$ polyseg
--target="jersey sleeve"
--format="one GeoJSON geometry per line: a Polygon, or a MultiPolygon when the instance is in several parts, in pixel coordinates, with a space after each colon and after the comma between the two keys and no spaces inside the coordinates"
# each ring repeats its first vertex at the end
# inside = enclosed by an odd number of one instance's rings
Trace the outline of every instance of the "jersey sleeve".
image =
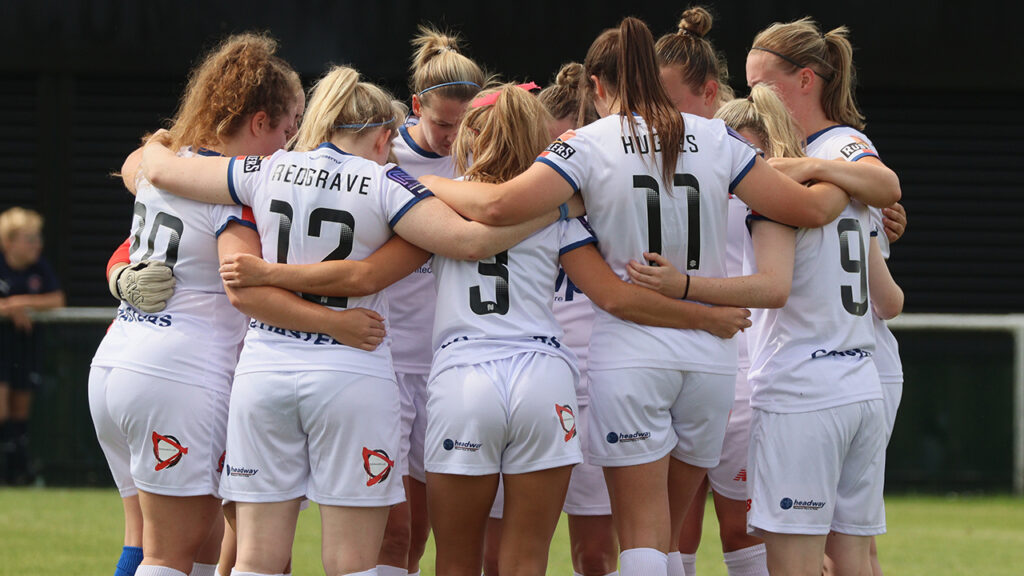
{"type": "Polygon", "coordinates": [[[735,188],[749,172],[753,167],[756,161],[757,151],[746,139],[731,128],[725,127],[728,134],[727,140],[729,148],[732,152],[731,178],[728,190],[731,194],[735,188]]]}
{"type": "Polygon", "coordinates": [[[588,144],[587,135],[579,133],[574,130],[569,130],[561,135],[535,160],[552,168],[569,183],[576,192],[580,191],[585,176],[588,171],[584,161],[587,156],[586,148],[588,144]]]}
{"type": "Polygon", "coordinates": [[[385,177],[382,184],[381,195],[382,209],[386,219],[392,228],[411,208],[424,199],[431,197],[434,194],[415,178],[411,176],[398,166],[387,166],[385,170],[385,177]]]}
{"type": "Polygon", "coordinates": [[[880,158],[872,143],[865,138],[861,138],[854,135],[843,135],[832,143],[836,150],[832,157],[837,158],[841,158],[846,161],[855,162],[866,157],[880,158]]]}
{"type": "Polygon", "coordinates": [[[126,264],[130,263],[130,238],[127,238],[114,252],[108,261],[106,268],[106,275],[109,279],[111,269],[118,264],[126,264]]]}
{"type": "Polygon", "coordinates": [[[227,178],[229,193],[236,204],[250,206],[254,203],[253,196],[255,192],[269,177],[271,168],[285,151],[279,151],[271,156],[237,156],[230,159],[227,178]]]}
{"type": "Polygon", "coordinates": [[[596,244],[597,240],[596,236],[586,220],[582,217],[560,222],[560,247],[559,254],[562,255],[588,244],[596,244]]]}
{"type": "Polygon", "coordinates": [[[258,232],[253,212],[249,206],[212,205],[210,211],[212,226],[215,231],[215,236],[219,237],[226,229],[228,225],[234,222],[250,228],[258,232]]]}

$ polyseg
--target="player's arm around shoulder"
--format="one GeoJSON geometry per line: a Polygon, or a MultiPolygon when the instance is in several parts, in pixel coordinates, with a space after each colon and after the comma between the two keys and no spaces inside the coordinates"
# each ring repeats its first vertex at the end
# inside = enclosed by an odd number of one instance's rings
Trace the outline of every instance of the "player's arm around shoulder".
{"type": "Polygon", "coordinates": [[[685,329],[701,329],[721,338],[730,338],[738,331],[750,326],[749,311],[739,308],[706,306],[667,297],[649,289],[622,281],[607,264],[592,243],[561,255],[562,266],[573,283],[603,310],[621,319],[645,325],[685,329]]]}

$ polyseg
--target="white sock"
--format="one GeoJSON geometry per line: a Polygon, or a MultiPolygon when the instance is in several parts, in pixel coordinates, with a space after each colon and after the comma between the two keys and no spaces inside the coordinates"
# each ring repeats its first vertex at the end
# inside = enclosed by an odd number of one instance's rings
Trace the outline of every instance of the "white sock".
{"type": "Polygon", "coordinates": [[[355,573],[348,573],[343,576],[378,576],[378,571],[376,567],[369,570],[359,572],[355,573]]]}
{"type": "Polygon", "coordinates": [[[613,572],[612,572],[604,576],[619,576],[619,572],[617,571],[613,572]]]}
{"type": "Polygon", "coordinates": [[[409,574],[408,576],[421,576],[420,571],[416,571],[418,572],[410,573],[409,574]]]}
{"type": "Polygon", "coordinates": [[[667,572],[668,576],[687,576],[684,567],[680,551],[667,553],[667,572]]]}
{"type": "Polygon", "coordinates": [[[398,567],[389,565],[377,565],[376,568],[378,576],[407,576],[408,572],[405,568],[398,567]]]}
{"type": "Polygon", "coordinates": [[[265,574],[249,572],[242,572],[237,570],[233,568],[231,572],[231,576],[286,576],[283,574],[265,574]]]}
{"type": "Polygon", "coordinates": [[[683,570],[682,574],[686,576],[697,576],[696,563],[696,554],[684,554],[680,553],[680,557],[683,570]]]}
{"type": "Polygon", "coordinates": [[[169,567],[148,565],[140,565],[135,572],[136,576],[189,576],[182,572],[169,567]]]}
{"type": "Polygon", "coordinates": [[[189,576],[217,576],[217,564],[210,564],[194,563],[189,576]]]}
{"type": "Polygon", "coordinates": [[[768,571],[766,563],[766,549],[764,543],[723,554],[724,560],[729,576],[768,576],[768,571]]]}
{"type": "Polygon", "coordinates": [[[655,549],[649,548],[635,548],[622,551],[619,556],[620,566],[619,573],[623,576],[667,576],[667,555],[655,549]]]}

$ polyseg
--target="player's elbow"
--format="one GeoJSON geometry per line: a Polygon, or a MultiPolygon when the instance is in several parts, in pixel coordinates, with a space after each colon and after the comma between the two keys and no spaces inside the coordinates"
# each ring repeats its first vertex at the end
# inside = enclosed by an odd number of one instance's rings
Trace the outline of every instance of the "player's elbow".
{"type": "Polygon", "coordinates": [[[871,302],[875,315],[884,320],[889,320],[899,315],[902,311],[904,304],[904,293],[898,286],[882,297],[877,299],[873,298],[871,302]]]}
{"type": "Polygon", "coordinates": [[[226,287],[225,292],[231,305],[244,314],[251,316],[252,312],[256,305],[256,300],[253,288],[234,288],[226,287]]]}

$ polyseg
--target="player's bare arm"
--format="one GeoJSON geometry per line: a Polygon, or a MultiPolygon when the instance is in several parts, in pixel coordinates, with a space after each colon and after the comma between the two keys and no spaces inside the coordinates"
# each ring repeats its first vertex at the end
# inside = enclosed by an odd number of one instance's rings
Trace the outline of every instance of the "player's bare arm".
{"type": "Polygon", "coordinates": [[[624,282],[611,269],[594,246],[588,245],[561,255],[561,263],[572,282],[603,310],[622,319],[645,325],[675,328],[704,330],[721,338],[730,338],[738,331],[750,326],[749,311],[741,308],[719,307],[709,307],[664,296],[652,290],[624,282]]]}
{"type": "Polygon", "coordinates": [[[228,254],[221,259],[220,274],[227,287],[275,286],[291,291],[312,293],[336,297],[358,297],[376,293],[412,273],[430,258],[430,254],[399,237],[395,236],[364,260],[334,260],[302,265],[270,263],[255,255],[246,253],[228,254]]]}
{"type": "Polygon", "coordinates": [[[785,305],[792,283],[796,231],[792,228],[768,221],[759,220],[751,223],[754,249],[757,260],[758,272],[751,275],[727,278],[713,278],[683,275],[666,259],[659,254],[645,252],[644,257],[657,265],[652,267],[632,260],[627,267],[632,282],[673,298],[681,298],[713,304],[759,308],[779,308],[785,305]]]}

